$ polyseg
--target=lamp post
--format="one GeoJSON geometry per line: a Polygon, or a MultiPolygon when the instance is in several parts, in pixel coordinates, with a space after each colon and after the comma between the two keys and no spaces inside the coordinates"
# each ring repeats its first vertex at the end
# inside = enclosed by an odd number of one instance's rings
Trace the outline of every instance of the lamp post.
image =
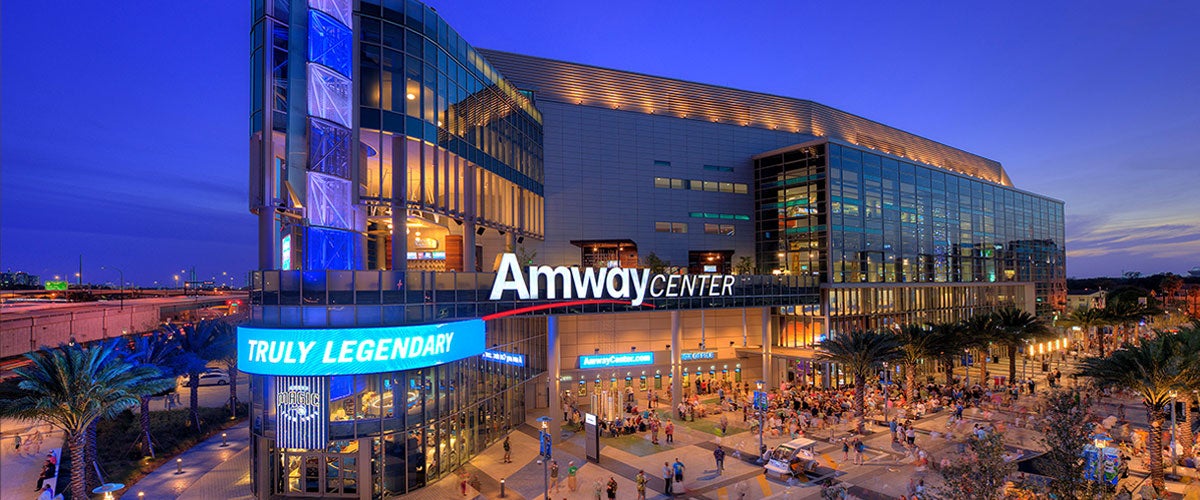
{"type": "MultiPolygon", "coordinates": [[[[120,302],[120,309],[123,310],[124,287],[123,270],[113,267],[110,268],[117,271],[118,271],[120,279],[120,294],[119,298],[120,302]]],[[[109,269],[103,265],[101,270],[109,269]]]]}
{"type": "MultiPolygon", "coordinates": [[[[754,401],[753,403],[758,414],[759,420],[759,448],[758,446],[759,463],[762,463],[762,457],[764,446],[763,436],[765,423],[764,419],[766,410],[765,404],[760,406],[759,404],[760,398],[760,394],[762,394],[764,386],[764,380],[756,380],[756,391],[754,401]]],[[[765,401],[765,395],[761,398],[765,401]]]]}
{"type": "Polygon", "coordinates": [[[540,424],[539,440],[540,448],[540,453],[542,456],[542,462],[544,470],[544,499],[549,499],[548,492],[548,465],[552,455],[552,440],[549,431],[548,423],[552,420],[550,416],[544,416],[536,419],[540,424]]]}

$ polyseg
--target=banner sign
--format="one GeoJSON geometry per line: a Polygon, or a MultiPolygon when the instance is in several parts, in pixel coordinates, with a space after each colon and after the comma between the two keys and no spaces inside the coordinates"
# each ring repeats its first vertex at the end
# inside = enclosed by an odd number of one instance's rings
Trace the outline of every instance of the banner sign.
{"type": "Polygon", "coordinates": [[[522,354],[510,353],[501,351],[485,350],[482,355],[483,359],[516,366],[525,366],[525,356],[522,354]]]}
{"type": "Polygon", "coordinates": [[[600,268],[586,268],[559,266],[527,266],[527,273],[523,273],[518,259],[514,253],[504,253],[491,291],[490,300],[501,300],[505,291],[514,291],[520,300],[554,299],[606,299],[629,300],[631,305],[639,306],[648,298],[680,298],[729,296],[733,294],[734,276],[717,274],[687,275],[677,275],[651,274],[650,269],[600,268]]]}
{"type": "Polygon", "coordinates": [[[687,361],[702,360],[715,359],[717,356],[717,351],[693,351],[691,352],[685,352],[681,353],[681,361],[687,361]]]}
{"type": "Polygon", "coordinates": [[[314,375],[321,376],[378,373],[423,368],[483,354],[485,344],[485,324],[483,320],[477,319],[450,323],[393,327],[322,329],[286,329],[239,327],[237,338],[240,371],[261,375],[314,375]]]}
{"type": "Polygon", "coordinates": [[[299,377],[281,376],[274,378],[274,402],[277,419],[276,446],[280,448],[315,450],[323,450],[327,447],[328,396],[324,377],[299,377]]]}
{"type": "Polygon", "coordinates": [[[579,368],[583,369],[588,368],[603,368],[627,366],[645,365],[654,363],[654,352],[644,352],[642,353],[608,354],[592,355],[579,356],[579,368]]]}
{"type": "Polygon", "coordinates": [[[767,393],[763,391],[755,391],[753,395],[753,406],[755,410],[762,411],[766,411],[769,406],[769,402],[767,393]]]}

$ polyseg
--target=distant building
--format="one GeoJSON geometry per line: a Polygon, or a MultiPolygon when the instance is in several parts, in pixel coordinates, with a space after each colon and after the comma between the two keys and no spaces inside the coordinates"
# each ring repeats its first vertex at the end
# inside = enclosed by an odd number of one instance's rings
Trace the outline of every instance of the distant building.
{"type": "Polygon", "coordinates": [[[11,270],[0,274],[0,289],[23,289],[36,288],[40,286],[40,280],[39,276],[26,273],[21,271],[13,272],[11,270]]]}
{"type": "Polygon", "coordinates": [[[1078,290],[1074,291],[1068,291],[1066,295],[1066,311],[1073,311],[1081,308],[1100,309],[1104,309],[1106,304],[1106,298],[1107,292],[1103,290],[1078,290]]]}

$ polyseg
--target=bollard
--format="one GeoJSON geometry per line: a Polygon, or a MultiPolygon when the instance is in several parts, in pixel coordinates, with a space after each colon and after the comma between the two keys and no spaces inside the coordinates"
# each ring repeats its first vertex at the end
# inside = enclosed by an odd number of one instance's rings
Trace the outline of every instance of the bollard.
{"type": "Polygon", "coordinates": [[[503,477],[500,481],[500,497],[502,498],[506,497],[506,491],[505,480],[503,477]]]}
{"type": "Polygon", "coordinates": [[[226,447],[228,446],[227,437],[227,433],[223,432],[221,435],[223,443],[222,443],[221,447],[226,447]]]}
{"type": "Polygon", "coordinates": [[[177,457],[176,462],[177,466],[177,470],[175,474],[181,474],[183,473],[182,468],[182,459],[177,457]]]}

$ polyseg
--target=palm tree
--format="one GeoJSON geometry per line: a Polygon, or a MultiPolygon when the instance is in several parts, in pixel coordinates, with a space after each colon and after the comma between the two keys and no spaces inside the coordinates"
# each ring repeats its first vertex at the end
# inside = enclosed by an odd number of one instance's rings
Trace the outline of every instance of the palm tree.
{"type": "Polygon", "coordinates": [[[70,498],[86,500],[85,475],[88,464],[84,454],[88,438],[87,428],[100,419],[113,417],[122,411],[137,405],[141,396],[158,392],[171,386],[154,366],[130,361],[117,347],[119,339],[89,347],[75,343],[25,354],[30,364],[13,370],[20,379],[19,388],[27,392],[22,397],[0,403],[0,415],[25,420],[40,420],[64,431],[71,458],[70,498]]]}
{"type": "Polygon", "coordinates": [[[978,357],[978,364],[980,369],[979,382],[986,385],[989,345],[994,337],[995,317],[994,313],[978,313],[963,322],[963,330],[965,334],[960,345],[965,349],[978,349],[982,355],[978,357]]]}
{"type": "Polygon", "coordinates": [[[1088,339],[1092,339],[1092,330],[1096,328],[1097,336],[1097,342],[1099,346],[1099,356],[1103,357],[1105,353],[1105,343],[1102,334],[1098,328],[1110,324],[1109,319],[1104,310],[1082,307],[1070,313],[1067,319],[1068,323],[1083,329],[1088,339]]]}
{"type": "Polygon", "coordinates": [[[1192,430],[1192,420],[1191,405],[1195,398],[1196,393],[1200,390],[1200,320],[1179,330],[1178,337],[1183,345],[1183,350],[1188,357],[1185,365],[1192,373],[1190,380],[1194,384],[1190,387],[1183,387],[1181,392],[1183,405],[1182,419],[1179,423],[1180,441],[1183,451],[1183,458],[1191,457],[1195,436],[1192,430]]]}
{"type": "Polygon", "coordinates": [[[915,374],[917,366],[922,360],[933,356],[936,351],[936,335],[928,326],[915,324],[902,327],[897,335],[900,346],[900,362],[904,365],[905,377],[905,400],[911,404],[914,399],[915,385],[915,374]]]}
{"type": "Polygon", "coordinates": [[[854,410],[859,417],[858,426],[859,433],[863,430],[865,418],[864,403],[867,376],[879,369],[884,362],[892,361],[900,357],[900,344],[895,334],[888,332],[875,332],[855,330],[831,338],[817,344],[817,358],[823,360],[841,364],[843,368],[854,376],[855,388],[854,410]]]}
{"type": "Polygon", "coordinates": [[[186,324],[181,328],[174,325],[167,326],[179,340],[181,348],[190,358],[187,366],[188,384],[190,393],[189,410],[190,424],[195,432],[200,432],[200,426],[198,396],[199,376],[208,361],[220,359],[228,352],[234,349],[235,339],[232,326],[222,320],[207,320],[194,324],[186,324]]]}
{"type": "Polygon", "coordinates": [[[1016,354],[1027,342],[1044,336],[1050,332],[1046,325],[1035,316],[1023,310],[1009,306],[992,313],[992,341],[1007,348],[1009,359],[1009,380],[1015,379],[1016,371],[1016,354]]]}
{"type": "Polygon", "coordinates": [[[1196,382],[1195,370],[1188,366],[1188,354],[1185,350],[1186,346],[1177,335],[1169,334],[1136,345],[1125,343],[1122,349],[1112,352],[1108,357],[1090,357],[1083,360],[1080,374],[1091,378],[1103,387],[1116,387],[1128,389],[1139,394],[1148,413],[1150,430],[1147,448],[1149,454],[1148,461],[1152,484],[1160,492],[1165,491],[1161,435],[1166,416],[1166,407],[1171,402],[1173,393],[1181,388],[1193,386],[1196,382]]]}
{"type": "MultiPolygon", "coordinates": [[[[130,349],[131,359],[141,363],[152,365],[158,368],[162,379],[173,386],[175,378],[187,371],[189,364],[193,362],[190,356],[183,351],[177,338],[164,331],[159,331],[146,335],[136,336],[133,340],[130,349]]],[[[140,397],[140,422],[142,429],[142,434],[141,438],[144,455],[154,457],[153,441],[150,430],[150,400],[153,395],[147,394],[140,397]]]]}
{"type": "Polygon", "coordinates": [[[1157,310],[1132,300],[1122,300],[1118,301],[1109,302],[1104,310],[1106,316],[1110,323],[1119,327],[1123,342],[1128,342],[1133,340],[1130,336],[1129,329],[1144,319],[1157,313],[1157,310]]]}
{"type": "Polygon", "coordinates": [[[932,346],[932,355],[937,358],[945,371],[945,380],[947,385],[953,384],[953,373],[954,361],[962,352],[966,346],[965,329],[963,322],[943,322],[929,325],[933,335],[932,346]]]}

